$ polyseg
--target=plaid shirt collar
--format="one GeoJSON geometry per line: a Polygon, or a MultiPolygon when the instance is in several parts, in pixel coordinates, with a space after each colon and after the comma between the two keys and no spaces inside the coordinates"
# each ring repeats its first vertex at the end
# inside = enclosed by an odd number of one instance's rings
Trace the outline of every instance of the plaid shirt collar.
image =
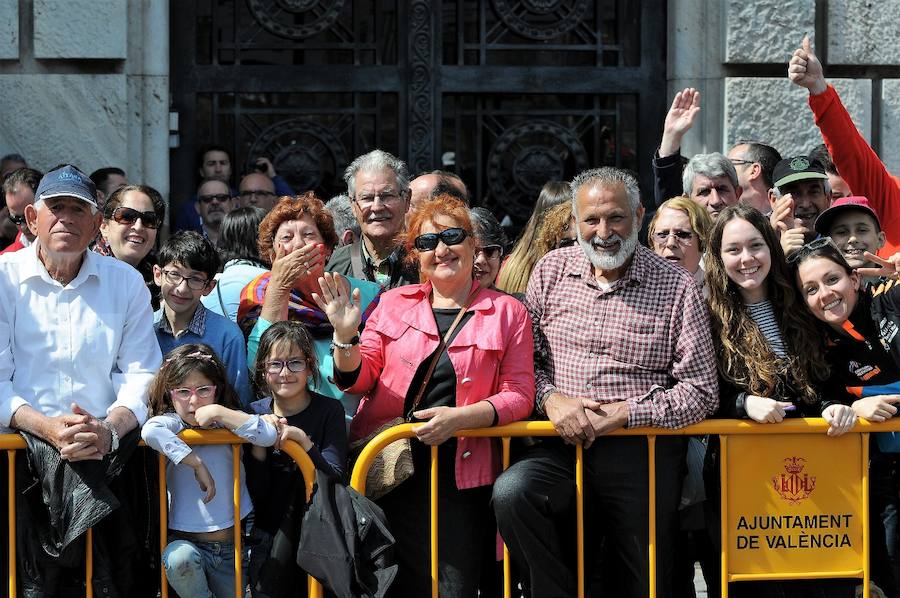
{"type": "MultiPolygon", "coordinates": [[[[619,288],[639,285],[646,275],[648,266],[647,261],[647,254],[650,250],[638,244],[625,271],[610,287],[606,292],[614,292],[619,288]]],[[[579,277],[589,286],[595,289],[601,290],[594,276],[593,265],[583,250],[578,252],[576,257],[566,263],[563,272],[565,276],[579,277]]]]}
{"type": "Polygon", "coordinates": [[[199,302],[190,322],[184,331],[179,335],[175,335],[168,320],[165,316],[165,307],[161,308],[156,312],[154,326],[157,331],[161,331],[169,334],[177,338],[187,332],[191,332],[198,336],[203,336],[205,332],[206,308],[199,302]]]}

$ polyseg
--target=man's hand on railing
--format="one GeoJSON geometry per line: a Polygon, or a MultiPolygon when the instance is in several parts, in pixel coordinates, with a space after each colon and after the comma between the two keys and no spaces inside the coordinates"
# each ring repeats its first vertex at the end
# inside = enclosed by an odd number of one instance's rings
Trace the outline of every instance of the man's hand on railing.
{"type": "Polygon", "coordinates": [[[830,426],[827,435],[832,436],[839,436],[849,432],[857,421],[857,417],[853,410],[850,406],[839,404],[832,404],[825,409],[822,413],[822,417],[830,426]]]}
{"type": "MultiPolygon", "coordinates": [[[[567,444],[585,444],[589,446],[594,440],[596,436],[593,425],[588,417],[585,403],[588,399],[568,397],[560,393],[553,393],[545,400],[543,408],[548,418],[560,436],[567,444]]],[[[592,411],[599,416],[603,411],[601,409],[592,411]]]]}
{"type": "MultiPolygon", "coordinates": [[[[591,400],[584,400],[585,413],[593,428],[595,438],[624,427],[628,420],[628,408],[626,402],[621,402],[609,403],[601,405],[597,401],[591,400]]],[[[584,443],[583,448],[586,449],[591,447],[593,439],[584,443]]]]}
{"type": "Polygon", "coordinates": [[[67,423],[67,428],[58,437],[64,444],[60,449],[60,454],[62,458],[69,461],[92,460],[100,460],[111,451],[112,439],[111,431],[103,425],[101,420],[84,410],[79,405],[72,403],[72,415],[62,416],[67,423]]]}

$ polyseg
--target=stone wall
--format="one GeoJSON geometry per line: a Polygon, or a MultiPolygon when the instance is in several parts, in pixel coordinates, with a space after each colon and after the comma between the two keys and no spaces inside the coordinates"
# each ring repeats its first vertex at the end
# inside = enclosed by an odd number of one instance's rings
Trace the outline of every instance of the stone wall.
{"type": "Polygon", "coordinates": [[[833,84],[862,134],[870,141],[891,171],[900,174],[900,18],[900,0],[670,0],[668,35],[668,95],[686,86],[698,87],[702,93],[701,121],[684,140],[684,152],[688,155],[703,151],[725,151],[739,139],[767,140],[786,156],[804,153],[822,141],[807,103],[808,92],[788,82],[786,64],[806,33],[810,35],[816,54],[822,59],[827,80],[833,84]]]}
{"type": "Polygon", "coordinates": [[[61,162],[72,162],[88,173],[103,166],[117,166],[125,170],[130,181],[149,184],[167,195],[169,186],[168,115],[169,108],[168,75],[169,0],[0,0],[0,87],[3,91],[3,117],[0,121],[0,154],[15,152],[25,156],[29,164],[43,171],[61,162]]]}

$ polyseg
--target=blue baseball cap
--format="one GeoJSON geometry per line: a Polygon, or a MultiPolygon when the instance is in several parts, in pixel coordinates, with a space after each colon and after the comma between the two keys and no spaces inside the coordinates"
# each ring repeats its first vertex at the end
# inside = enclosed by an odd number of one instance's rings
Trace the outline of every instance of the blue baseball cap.
{"type": "Polygon", "coordinates": [[[87,175],[71,165],[67,165],[47,173],[41,180],[35,194],[35,203],[54,197],[72,197],[82,200],[95,208],[99,208],[96,197],[96,188],[93,182],[87,175]]]}

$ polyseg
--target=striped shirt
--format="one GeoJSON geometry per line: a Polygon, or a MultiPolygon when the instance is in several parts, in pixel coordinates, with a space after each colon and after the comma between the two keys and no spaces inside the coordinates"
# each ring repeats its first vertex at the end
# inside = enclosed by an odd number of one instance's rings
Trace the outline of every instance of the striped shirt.
{"type": "Polygon", "coordinates": [[[781,334],[779,322],[776,318],[771,303],[767,300],[759,302],[745,305],[751,317],[757,325],[772,350],[778,358],[783,358],[787,357],[787,352],[785,348],[781,334]]]}
{"type": "Polygon", "coordinates": [[[628,426],[683,427],[704,419],[718,407],[718,383],[707,308],[697,285],[687,271],[657,256],[644,247],[637,247],[629,268],[606,290],[601,289],[593,274],[593,269],[580,245],[551,252],[539,261],[531,275],[524,302],[531,316],[534,329],[536,396],[540,403],[552,392],[595,400],[602,403],[628,401],[628,426]]]}

